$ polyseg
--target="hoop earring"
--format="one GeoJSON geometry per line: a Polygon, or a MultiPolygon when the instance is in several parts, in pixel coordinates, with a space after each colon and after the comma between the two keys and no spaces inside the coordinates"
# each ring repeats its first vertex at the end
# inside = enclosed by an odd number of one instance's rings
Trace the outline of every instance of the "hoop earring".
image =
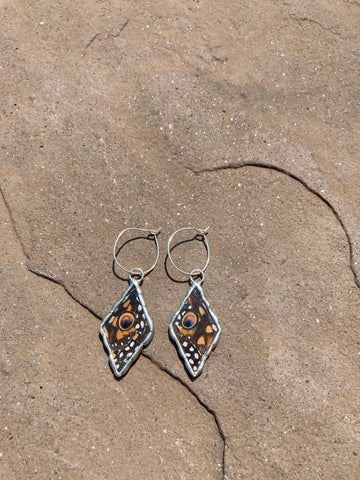
{"type": "Polygon", "coordinates": [[[109,354],[109,361],[113,371],[117,377],[122,377],[129,369],[141,352],[142,348],[150,342],[153,336],[153,323],[148,313],[140,286],[140,284],[144,277],[156,267],[159,259],[159,245],[157,236],[162,229],[152,230],[137,228],[128,228],[119,233],[114,245],[113,254],[115,263],[123,270],[129,274],[130,285],[118,302],[114,304],[110,313],[106,315],[100,326],[100,332],[105,346],[109,354]],[[136,267],[128,269],[120,264],[117,258],[117,245],[122,235],[128,231],[135,231],[148,232],[149,236],[153,236],[156,246],[156,258],[154,263],[148,270],[144,271],[140,268],[136,267]]]}
{"type": "Polygon", "coordinates": [[[184,274],[189,276],[191,286],[180,307],[174,315],[169,325],[169,334],[175,343],[180,355],[184,361],[185,366],[190,375],[194,378],[201,374],[208,357],[218,342],[221,332],[221,328],[218,320],[216,316],[211,310],[209,304],[205,298],[201,285],[204,281],[205,271],[208,266],[210,258],[209,246],[206,237],[209,227],[203,230],[191,227],[186,227],[175,231],[169,239],[168,244],[168,258],[175,269],[184,274]],[[174,262],[171,256],[171,242],[177,233],[185,230],[193,230],[203,237],[203,241],[207,251],[207,261],[202,269],[194,269],[190,272],[181,269],[174,262]]]}

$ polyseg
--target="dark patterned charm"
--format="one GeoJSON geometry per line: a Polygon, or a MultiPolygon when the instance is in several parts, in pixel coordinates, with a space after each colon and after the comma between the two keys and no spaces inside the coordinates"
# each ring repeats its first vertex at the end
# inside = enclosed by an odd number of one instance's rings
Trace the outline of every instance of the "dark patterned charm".
{"type": "Polygon", "coordinates": [[[180,354],[183,357],[185,365],[190,374],[194,377],[198,376],[203,369],[206,360],[217,344],[221,331],[220,325],[216,316],[211,310],[209,305],[204,296],[201,286],[194,282],[179,309],[175,314],[170,322],[169,329],[170,334],[176,344],[180,354]]]}
{"type": "Polygon", "coordinates": [[[109,353],[110,363],[115,375],[119,377],[124,375],[141,352],[142,348],[150,342],[153,336],[153,323],[147,311],[140,287],[137,281],[132,279],[129,287],[124,293],[122,297],[113,307],[111,311],[104,319],[100,326],[100,331],[105,345],[109,353]]]}

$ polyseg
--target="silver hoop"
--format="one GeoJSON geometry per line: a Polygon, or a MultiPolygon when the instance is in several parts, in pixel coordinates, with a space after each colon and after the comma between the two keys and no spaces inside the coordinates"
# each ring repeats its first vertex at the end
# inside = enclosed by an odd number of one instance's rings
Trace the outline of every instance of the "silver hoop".
{"type": "Polygon", "coordinates": [[[161,227],[156,230],[148,229],[137,228],[128,228],[121,231],[116,240],[114,244],[113,251],[113,255],[115,263],[123,270],[128,273],[131,279],[137,277],[138,282],[141,282],[143,278],[155,268],[158,262],[159,258],[159,245],[157,236],[161,231],[161,227]],[[121,265],[116,256],[117,246],[119,240],[123,234],[128,231],[137,231],[148,232],[149,234],[154,236],[156,247],[157,252],[156,254],[156,258],[154,263],[148,270],[144,271],[141,268],[135,267],[130,270],[121,265]]]}
{"type": "Polygon", "coordinates": [[[183,228],[176,230],[171,236],[168,241],[167,249],[168,251],[168,257],[171,263],[175,269],[184,274],[189,276],[190,280],[195,283],[194,277],[201,277],[197,283],[202,284],[204,280],[204,273],[207,268],[209,264],[210,258],[210,254],[209,245],[206,236],[208,232],[210,227],[204,229],[200,229],[192,227],[183,227],[183,228]],[[198,268],[194,269],[190,272],[183,270],[176,265],[173,260],[171,256],[171,242],[176,234],[185,230],[193,230],[203,237],[204,242],[207,252],[207,259],[205,264],[203,268],[201,269],[198,268]]]}

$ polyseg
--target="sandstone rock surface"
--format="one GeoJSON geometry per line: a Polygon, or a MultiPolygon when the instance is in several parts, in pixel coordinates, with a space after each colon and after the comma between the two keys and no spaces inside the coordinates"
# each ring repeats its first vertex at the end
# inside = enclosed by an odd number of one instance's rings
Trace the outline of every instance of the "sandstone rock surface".
{"type": "MultiPolygon", "coordinates": [[[[1,109],[0,214],[1,218],[0,267],[2,315],[0,469],[7,479],[36,479],[191,479],[356,479],[360,470],[359,375],[360,240],[358,163],[359,145],[359,2],[340,0],[311,2],[306,0],[225,2],[203,1],[168,2],[100,1],[2,1],[0,5],[3,30],[1,56],[1,109]],[[155,337],[125,378],[117,381],[112,374],[98,334],[99,323],[128,285],[122,273],[113,271],[112,247],[119,230],[128,227],[162,228],[160,265],[142,282],[145,299],[155,325],[155,337]],[[166,241],[175,229],[190,225],[210,228],[211,261],[202,287],[223,328],[222,338],[197,380],[190,381],[167,334],[168,323],[187,291],[186,279],[174,272],[166,258],[166,241]]],[[[178,246],[174,255],[190,270],[203,261],[205,252],[195,243],[178,246]]],[[[144,265],[154,253],[150,245],[140,241],[121,252],[131,264],[144,265]]]]}

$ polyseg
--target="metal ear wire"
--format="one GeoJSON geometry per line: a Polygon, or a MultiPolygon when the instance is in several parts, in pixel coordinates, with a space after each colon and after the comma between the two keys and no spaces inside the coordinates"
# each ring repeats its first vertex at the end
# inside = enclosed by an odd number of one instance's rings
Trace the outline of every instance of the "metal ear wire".
{"type": "Polygon", "coordinates": [[[188,275],[193,283],[195,277],[201,277],[198,283],[201,284],[204,280],[204,273],[207,268],[209,264],[210,258],[210,254],[209,245],[206,236],[208,232],[210,227],[206,227],[208,228],[202,229],[191,227],[184,227],[177,230],[172,234],[168,241],[167,249],[168,253],[168,257],[173,267],[181,273],[188,275]],[[185,230],[194,230],[197,234],[202,236],[204,241],[205,246],[207,251],[207,259],[205,264],[203,268],[201,269],[198,268],[194,269],[190,272],[183,270],[175,264],[174,260],[171,256],[171,243],[176,234],[185,230]]]}
{"type": "Polygon", "coordinates": [[[131,279],[134,277],[138,277],[138,281],[140,281],[149,273],[155,268],[159,260],[160,249],[157,235],[158,236],[161,231],[161,227],[156,230],[150,229],[145,229],[133,227],[132,228],[128,228],[121,231],[116,239],[113,249],[113,255],[115,263],[123,270],[128,273],[131,279]],[[117,245],[122,235],[129,231],[136,231],[147,232],[154,237],[155,242],[156,246],[156,258],[154,264],[148,269],[144,272],[141,268],[135,267],[130,270],[121,265],[117,258],[116,253],[117,249],[117,245]]]}

